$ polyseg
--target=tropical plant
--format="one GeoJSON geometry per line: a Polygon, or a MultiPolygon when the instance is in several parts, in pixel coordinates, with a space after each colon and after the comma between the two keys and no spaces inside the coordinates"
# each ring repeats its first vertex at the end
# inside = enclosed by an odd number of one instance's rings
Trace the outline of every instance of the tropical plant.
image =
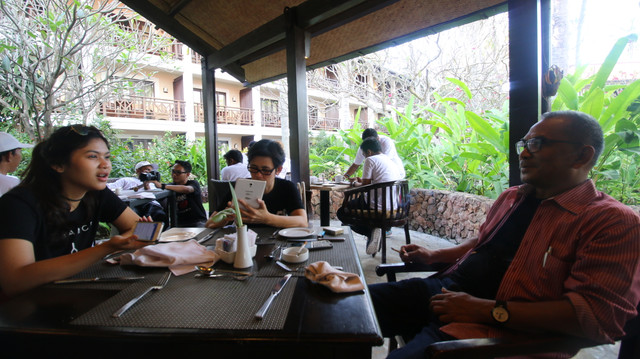
{"type": "Polygon", "coordinates": [[[0,111],[33,140],[45,138],[59,125],[66,121],[89,123],[95,118],[95,108],[108,97],[124,89],[134,91],[144,82],[131,79],[142,79],[148,75],[140,64],[151,61],[150,53],[166,54],[162,50],[172,41],[165,37],[149,36],[151,24],[140,20],[139,16],[118,2],[103,0],[96,1],[78,0],[0,0],[0,81],[4,84],[0,93],[0,111]],[[145,49],[151,52],[139,51],[145,49]]]}
{"type": "Polygon", "coordinates": [[[637,41],[637,35],[629,35],[618,40],[595,75],[583,77],[586,67],[578,68],[575,74],[563,78],[559,86],[558,95],[552,105],[552,110],[576,110],[590,114],[598,120],[603,130],[605,137],[605,144],[603,152],[597,164],[593,169],[591,176],[599,189],[627,204],[636,204],[640,200],[639,185],[640,180],[637,176],[637,171],[640,167],[640,149],[639,145],[640,131],[640,79],[624,85],[606,85],[608,80],[624,48],[631,42],[637,41]]]}

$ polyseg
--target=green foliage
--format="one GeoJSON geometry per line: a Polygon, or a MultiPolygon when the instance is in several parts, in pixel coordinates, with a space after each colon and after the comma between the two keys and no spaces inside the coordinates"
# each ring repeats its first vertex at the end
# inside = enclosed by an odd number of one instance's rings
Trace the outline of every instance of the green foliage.
{"type": "MultiPolygon", "coordinates": [[[[437,100],[437,106],[415,110],[412,99],[403,112],[396,111],[396,118],[384,118],[378,121],[379,125],[395,143],[398,154],[403,160],[410,186],[416,188],[432,188],[462,191],[495,197],[506,188],[508,172],[507,152],[508,142],[508,114],[506,105],[502,110],[492,110],[481,115],[467,110],[465,104],[469,103],[471,93],[465,84],[459,80],[449,79],[452,83],[460,88],[460,98],[441,98],[438,94],[434,95],[437,100]]],[[[329,136],[322,134],[315,139],[311,148],[311,166],[313,174],[324,173],[325,177],[344,172],[351,164],[361,140],[362,128],[356,127],[347,131],[340,131],[337,135],[329,136]]]]}
{"type": "MultiPolygon", "coordinates": [[[[466,105],[472,100],[472,94],[464,82],[456,79],[447,79],[458,88],[458,96],[444,98],[435,93],[435,104],[425,108],[415,109],[411,100],[403,112],[397,111],[395,118],[384,118],[378,121],[379,126],[394,140],[399,155],[403,160],[410,186],[414,188],[429,188],[459,191],[482,195],[494,198],[508,186],[508,163],[509,139],[508,102],[500,109],[492,109],[480,114],[467,110],[466,105]]],[[[596,74],[584,77],[585,68],[578,68],[574,74],[568,75],[561,82],[557,96],[552,105],[552,110],[575,110],[590,114],[599,120],[605,135],[605,145],[603,153],[593,170],[591,176],[599,189],[626,204],[638,204],[640,200],[640,177],[636,176],[640,168],[640,79],[625,85],[606,85],[608,80],[625,46],[638,38],[634,35],[619,39],[596,74]]],[[[323,173],[328,176],[345,171],[351,163],[360,142],[361,128],[356,128],[330,136],[323,133],[312,142],[310,162],[313,174],[323,173]]]]}
{"type": "Polygon", "coordinates": [[[190,162],[192,166],[192,177],[198,181],[201,186],[207,186],[206,154],[204,138],[186,144],[185,138],[179,135],[177,136],[168,132],[161,137],[154,139],[148,147],[140,146],[132,146],[130,142],[117,137],[119,131],[111,129],[107,120],[96,124],[106,136],[110,143],[112,167],[110,177],[129,177],[135,175],[134,167],[137,162],[145,160],[157,164],[163,182],[171,182],[171,169],[176,160],[185,160],[190,162]]]}
{"type": "Polygon", "coordinates": [[[609,86],[606,83],[626,45],[631,42],[637,41],[637,36],[631,35],[618,40],[595,75],[582,78],[584,68],[579,69],[575,74],[565,77],[560,84],[558,95],[552,105],[552,110],[576,110],[590,114],[598,120],[603,130],[605,138],[605,144],[603,152],[591,175],[598,189],[627,204],[638,204],[640,197],[640,180],[636,175],[640,165],[639,147],[640,129],[640,80],[633,81],[629,84],[609,86]]]}

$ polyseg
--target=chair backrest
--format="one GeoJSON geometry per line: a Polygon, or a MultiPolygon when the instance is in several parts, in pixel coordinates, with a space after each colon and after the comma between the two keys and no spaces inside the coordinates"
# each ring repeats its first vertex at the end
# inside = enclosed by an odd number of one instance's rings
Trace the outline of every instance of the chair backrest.
{"type": "Polygon", "coordinates": [[[303,207],[307,213],[307,217],[309,217],[309,212],[307,207],[306,188],[305,182],[302,181],[297,183],[297,187],[299,191],[303,206],[303,207]]]}
{"type": "Polygon", "coordinates": [[[228,203],[232,198],[231,191],[229,185],[230,182],[233,187],[235,185],[235,181],[210,180],[210,184],[211,184],[208,196],[209,200],[209,209],[211,213],[216,211],[220,211],[226,208],[228,203]]]}
{"type": "Polygon", "coordinates": [[[346,191],[345,193],[343,205],[345,215],[357,219],[382,224],[385,226],[401,226],[408,220],[410,203],[409,197],[408,182],[404,180],[386,182],[368,185],[346,191]],[[358,208],[350,208],[348,203],[359,198],[363,205],[358,208]]]}

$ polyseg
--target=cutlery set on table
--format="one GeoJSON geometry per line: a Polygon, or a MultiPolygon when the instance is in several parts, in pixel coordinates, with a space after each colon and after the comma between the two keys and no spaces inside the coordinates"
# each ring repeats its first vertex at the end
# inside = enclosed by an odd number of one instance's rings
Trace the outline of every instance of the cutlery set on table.
{"type": "MultiPolygon", "coordinates": [[[[275,244],[273,250],[264,257],[268,260],[275,259],[275,264],[289,273],[280,278],[270,292],[268,297],[262,306],[255,314],[255,318],[259,320],[263,319],[274,300],[292,277],[292,273],[306,269],[304,265],[293,267],[284,263],[283,259],[288,263],[302,263],[308,260],[309,254],[306,241],[310,235],[315,235],[313,229],[305,228],[278,229],[271,235],[270,239],[275,239],[279,235],[288,240],[297,241],[300,237],[303,242],[300,246],[289,247],[279,244],[275,244]]],[[[246,280],[253,275],[252,271],[221,269],[204,266],[195,266],[197,278],[228,278],[240,281],[246,280]]],[[[110,316],[118,319],[127,311],[150,292],[163,289],[167,284],[171,276],[171,271],[167,271],[155,283],[151,283],[144,291],[126,303],[110,316]]],[[[72,278],[55,281],[54,284],[68,284],[102,282],[132,282],[143,280],[145,276],[96,276],[87,278],[72,278]]],[[[217,231],[202,237],[207,239],[211,238],[217,231]]],[[[334,267],[341,270],[343,267],[334,267]]],[[[197,242],[203,243],[203,239],[197,242]]]]}

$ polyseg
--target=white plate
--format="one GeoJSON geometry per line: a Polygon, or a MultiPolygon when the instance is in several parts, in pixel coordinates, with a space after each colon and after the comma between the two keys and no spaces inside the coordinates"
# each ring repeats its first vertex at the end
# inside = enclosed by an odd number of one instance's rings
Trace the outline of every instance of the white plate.
{"type": "Polygon", "coordinates": [[[302,238],[310,236],[315,234],[315,230],[311,228],[300,227],[298,228],[289,228],[283,229],[278,232],[278,236],[279,235],[286,238],[302,238]]]}
{"type": "Polygon", "coordinates": [[[198,233],[194,232],[186,231],[183,232],[165,233],[160,237],[159,242],[172,242],[185,241],[189,239],[194,238],[198,233]]]}

